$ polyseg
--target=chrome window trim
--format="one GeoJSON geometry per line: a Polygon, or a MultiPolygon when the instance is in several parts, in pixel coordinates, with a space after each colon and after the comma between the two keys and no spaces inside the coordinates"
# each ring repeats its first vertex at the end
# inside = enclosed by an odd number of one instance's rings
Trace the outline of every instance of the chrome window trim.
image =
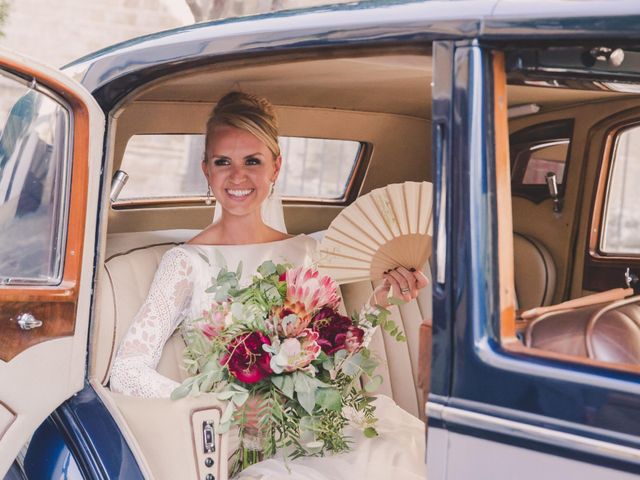
{"type": "Polygon", "coordinates": [[[589,454],[611,457],[625,461],[640,464],[640,450],[606,441],[594,439],[570,433],[564,432],[485,414],[443,405],[428,401],[426,407],[428,417],[434,418],[442,421],[446,424],[456,424],[491,432],[556,446],[589,454]]]}
{"type": "MultiPolygon", "coordinates": [[[[539,143],[534,144],[529,147],[529,151],[535,151],[540,149],[554,146],[564,144],[568,144],[570,143],[570,139],[557,139],[559,140],[550,141],[546,141],[539,143]]],[[[566,163],[564,162],[557,162],[560,163],[566,163]]]]}
{"type": "Polygon", "coordinates": [[[68,102],[54,91],[40,84],[33,77],[29,80],[6,69],[0,69],[0,75],[11,79],[25,86],[30,89],[48,97],[62,107],[66,113],[68,130],[64,139],[66,143],[62,148],[65,153],[65,165],[61,168],[61,172],[59,206],[61,213],[58,224],[59,228],[56,240],[59,246],[54,272],[54,276],[42,279],[15,277],[0,277],[0,285],[22,285],[55,286],[61,284],[64,274],[64,261],[66,250],[71,189],[70,180],[73,162],[73,149],[75,129],[73,110],[68,102]]]}
{"type": "Polygon", "coordinates": [[[636,123],[632,123],[618,130],[615,134],[614,143],[611,152],[610,166],[607,173],[607,177],[604,203],[602,212],[601,229],[598,241],[598,248],[599,252],[606,256],[615,258],[620,257],[636,258],[640,257],[640,253],[634,252],[606,250],[605,241],[607,234],[607,229],[609,212],[610,194],[612,190],[613,174],[617,163],[617,155],[620,138],[625,132],[636,128],[640,128],[640,124],[636,123]]]}

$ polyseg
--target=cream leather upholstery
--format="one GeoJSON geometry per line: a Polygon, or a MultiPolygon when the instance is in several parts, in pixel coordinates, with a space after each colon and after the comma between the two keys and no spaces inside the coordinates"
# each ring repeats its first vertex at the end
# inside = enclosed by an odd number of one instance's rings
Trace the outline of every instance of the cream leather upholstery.
{"type": "MultiPolygon", "coordinates": [[[[162,255],[175,245],[192,237],[196,232],[187,230],[139,234],[118,234],[110,236],[107,248],[107,259],[100,271],[98,286],[96,317],[93,325],[90,371],[91,377],[103,385],[107,385],[111,366],[117,347],[146,296],[162,255]]],[[[385,379],[380,391],[394,398],[399,405],[409,412],[417,416],[423,412],[424,399],[416,385],[418,371],[419,327],[422,320],[430,318],[431,306],[431,291],[428,287],[422,291],[418,300],[399,307],[393,307],[393,319],[403,330],[407,338],[407,343],[398,343],[385,333],[378,332],[372,342],[372,347],[381,359],[379,372],[385,379]]],[[[185,373],[179,368],[183,343],[179,335],[175,334],[166,345],[158,368],[159,372],[175,380],[182,381],[185,373]]],[[[369,281],[343,286],[342,292],[347,312],[358,310],[368,299],[374,288],[369,281]]]]}
{"type": "MultiPolygon", "coordinates": [[[[146,296],[162,256],[170,248],[193,237],[196,232],[187,230],[178,230],[143,234],[118,234],[110,236],[107,248],[107,259],[99,271],[96,313],[92,327],[90,357],[90,377],[104,385],[108,383],[111,364],[119,344],[146,296]]],[[[165,347],[158,369],[164,375],[180,382],[184,378],[184,374],[179,367],[183,342],[177,333],[173,335],[165,347]]]]}
{"type": "MultiPolygon", "coordinates": [[[[105,386],[108,382],[110,368],[116,349],[134,316],[145,298],[162,255],[171,247],[192,237],[197,232],[187,230],[111,235],[107,247],[107,259],[100,271],[97,311],[93,327],[90,371],[91,377],[105,386]]],[[[424,288],[416,300],[400,307],[392,307],[392,318],[404,332],[407,339],[407,343],[398,343],[383,332],[377,332],[371,346],[381,359],[379,371],[384,381],[379,391],[392,397],[402,408],[416,416],[423,416],[425,399],[417,383],[419,369],[431,367],[427,363],[419,365],[419,331],[421,322],[431,319],[431,289],[424,288]]],[[[514,238],[514,248],[516,260],[516,289],[521,307],[545,305],[549,303],[555,286],[555,268],[546,248],[531,238],[516,234],[514,238]]],[[[162,374],[179,381],[184,378],[184,372],[179,368],[183,344],[179,335],[174,335],[166,346],[158,368],[162,374]]],[[[342,285],[342,293],[347,313],[358,310],[370,297],[373,287],[370,282],[342,285]]]]}
{"type": "MultiPolygon", "coordinates": [[[[399,307],[391,307],[392,319],[402,330],[407,338],[407,343],[398,342],[389,336],[387,332],[378,330],[374,336],[370,347],[378,356],[381,362],[378,368],[378,374],[382,375],[384,381],[378,391],[393,398],[404,410],[416,416],[423,417],[425,400],[417,384],[419,368],[430,368],[430,364],[420,365],[419,353],[419,329],[422,322],[431,318],[431,288],[427,287],[421,291],[417,299],[399,307]]],[[[346,310],[350,313],[359,310],[369,299],[374,287],[371,282],[359,282],[352,284],[346,284],[341,287],[346,310]]]]}
{"type": "Polygon", "coordinates": [[[556,268],[550,253],[543,244],[530,236],[514,233],[514,267],[516,295],[519,309],[524,310],[535,307],[549,305],[552,301],[556,286],[556,268]]]}

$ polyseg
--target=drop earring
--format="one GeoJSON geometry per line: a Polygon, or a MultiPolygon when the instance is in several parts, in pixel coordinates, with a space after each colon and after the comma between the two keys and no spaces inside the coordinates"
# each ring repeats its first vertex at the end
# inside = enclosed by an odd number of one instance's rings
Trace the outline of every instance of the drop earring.
{"type": "Polygon", "coordinates": [[[269,197],[272,197],[274,192],[275,184],[275,182],[271,182],[270,184],[270,188],[269,197]]]}
{"type": "Polygon", "coordinates": [[[212,203],[212,191],[210,185],[208,185],[205,202],[206,205],[211,205],[212,203]]]}

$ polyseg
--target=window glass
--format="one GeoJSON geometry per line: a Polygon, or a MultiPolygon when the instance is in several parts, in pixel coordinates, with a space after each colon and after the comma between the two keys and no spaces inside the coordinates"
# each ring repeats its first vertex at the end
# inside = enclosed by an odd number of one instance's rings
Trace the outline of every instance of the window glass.
{"type": "Polygon", "coordinates": [[[64,235],[66,187],[66,160],[68,156],[69,112],[59,101],[40,91],[31,89],[21,80],[12,77],[0,75],[0,283],[19,283],[58,284],[62,275],[62,259],[64,247],[64,235]]]}
{"type": "MultiPolygon", "coordinates": [[[[144,199],[205,196],[206,184],[200,165],[204,149],[204,135],[165,134],[157,135],[134,135],[129,141],[124,154],[121,169],[129,174],[129,180],[117,199],[121,201],[144,199]]],[[[283,197],[301,197],[313,199],[338,199],[344,196],[360,150],[361,143],[352,141],[290,137],[280,137],[280,143],[283,159],[283,165],[278,180],[279,191],[283,197]]]]}
{"type": "Polygon", "coordinates": [[[563,183],[565,164],[568,152],[569,140],[561,141],[538,145],[531,147],[526,151],[528,157],[524,175],[522,179],[522,184],[527,185],[546,185],[546,175],[551,172],[556,174],[558,184],[563,183]]]}
{"type": "Polygon", "coordinates": [[[600,251],[607,253],[640,255],[640,208],[638,208],[638,187],[640,180],[640,126],[636,126],[620,132],[615,141],[604,215],[604,225],[600,251]]]}

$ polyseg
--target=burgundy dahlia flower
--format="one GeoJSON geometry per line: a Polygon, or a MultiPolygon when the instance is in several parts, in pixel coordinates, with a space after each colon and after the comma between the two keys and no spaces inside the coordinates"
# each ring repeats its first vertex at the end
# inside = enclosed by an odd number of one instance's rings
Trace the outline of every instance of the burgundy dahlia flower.
{"type": "Polygon", "coordinates": [[[327,307],[320,310],[314,317],[311,326],[314,331],[318,332],[319,337],[316,341],[325,353],[329,355],[333,354],[339,350],[344,349],[350,352],[356,352],[362,345],[365,331],[358,327],[354,326],[350,318],[343,315],[332,309],[327,307]]]}
{"type": "Polygon", "coordinates": [[[240,381],[246,383],[257,383],[272,374],[270,363],[271,355],[263,350],[263,345],[271,345],[269,338],[260,332],[251,332],[240,335],[232,340],[227,346],[227,354],[221,359],[221,363],[226,365],[232,375],[240,381]]]}

